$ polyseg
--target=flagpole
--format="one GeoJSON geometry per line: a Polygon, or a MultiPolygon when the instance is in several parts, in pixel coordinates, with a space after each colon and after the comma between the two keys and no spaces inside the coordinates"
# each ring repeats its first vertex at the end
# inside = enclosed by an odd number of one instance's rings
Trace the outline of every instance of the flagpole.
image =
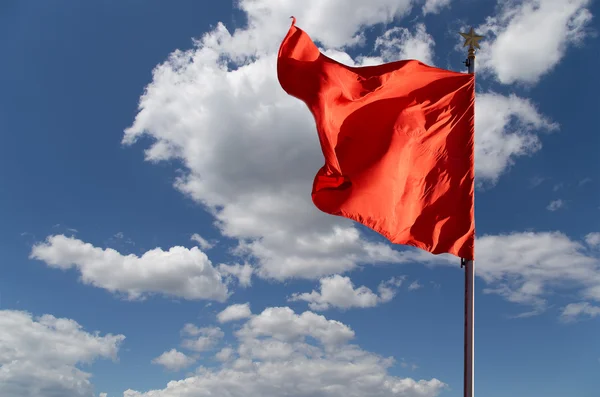
{"type": "MultiPolygon", "coordinates": [[[[474,393],[474,282],[475,264],[473,260],[461,259],[461,268],[465,267],[464,292],[464,386],[463,397],[473,397],[474,393]]],[[[479,48],[478,41],[484,37],[476,34],[472,27],[469,33],[460,33],[465,39],[464,46],[469,46],[468,53],[468,57],[465,63],[468,69],[468,74],[475,74],[475,48],[479,48]]]]}
{"type": "Polygon", "coordinates": [[[463,260],[460,266],[465,268],[464,294],[464,393],[464,397],[473,397],[474,389],[474,280],[474,260],[463,260]]]}

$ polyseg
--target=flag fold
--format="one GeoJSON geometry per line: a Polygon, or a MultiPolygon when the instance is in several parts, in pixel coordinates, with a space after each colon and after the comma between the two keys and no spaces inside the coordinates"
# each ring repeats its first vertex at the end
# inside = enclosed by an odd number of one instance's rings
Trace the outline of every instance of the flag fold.
{"type": "Polygon", "coordinates": [[[277,72],[280,84],[287,93],[303,101],[313,114],[325,162],[314,179],[312,197],[315,206],[323,212],[352,219],[376,231],[394,243],[414,246],[434,254],[449,253],[465,259],[474,259],[474,76],[428,66],[416,60],[404,60],[375,66],[359,67],[346,66],[323,55],[307,34],[295,25],[295,18],[278,52],[277,72]]]}

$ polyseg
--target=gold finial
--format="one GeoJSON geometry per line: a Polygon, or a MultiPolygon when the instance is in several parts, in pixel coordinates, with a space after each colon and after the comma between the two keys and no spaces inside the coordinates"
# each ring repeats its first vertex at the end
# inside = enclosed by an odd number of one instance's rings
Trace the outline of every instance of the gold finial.
{"type": "Polygon", "coordinates": [[[469,50],[476,48],[479,49],[480,47],[478,42],[485,37],[483,36],[478,35],[473,31],[475,30],[471,27],[469,33],[460,33],[460,34],[465,40],[463,47],[469,46],[469,50]]]}

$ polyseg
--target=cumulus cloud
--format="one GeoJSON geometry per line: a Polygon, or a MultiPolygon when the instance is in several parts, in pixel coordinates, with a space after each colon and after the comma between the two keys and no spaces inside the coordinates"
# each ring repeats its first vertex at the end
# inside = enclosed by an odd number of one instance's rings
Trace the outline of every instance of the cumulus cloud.
{"type": "Polygon", "coordinates": [[[196,360],[175,349],[170,350],[165,352],[158,357],[152,360],[152,363],[160,365],[171,371],[177,371],[188,367],[192,365],[196,360]]]}
{"type": "Polygon", "coordinates": [[[223,363],[219,367],[210,368],[200,367],[193,376],[181,380],[169,382],[164,389],[145,392],[127,390],[123,397],[189,397],[201,395],[209,395],[237,397],[279,396],[284,389],[289,397],[313,396],[318,397],[359,397],[367,395],[377,397],[435,397],[447,386],[437,379],[421,380],[392,376],[387,372],[394,364],[393,358],[378,356],[349,343],[355,333],[347,326],[311,312],[297,314],[288,307],[268,308],[258,315],[250,318],[236,334],[237,349],[227,348],[220,351],[219,358],[223,363]]]}
{"type": "Polygon", "coordinates": [[[218,312],[217,318],[220,323],[231,322],[229,321],[234,321],[251,317],[252,313],[251,312],[249,302],[244,304],[237,304],[231,305],[219,313],[218,312]]]}
{"type": "Polygon", "coordinates": [[[296,314],[292,309],[285,307],[266,308],[260,315],[252,317],[236,334],[243,339],[251,339],[263,336],[270,336],[277,340],[287,342],[291,342],[304,339],[305,337],[310,336],[318,340],[325,345],[331,345],[342,344],[354,338],[354,332],[347,326],[340,322],[332,320],[328,320],[323,316],[310,312],[305,312],[300,315],[296,314]]]}
{"type": "Polygon", "coordinates": [[[403,280],[402,278],[395,278],[381,283],[378,288],[379,295],[375,293],[370,289],[364,286],[356,288],[349,277],[343,277],[338,275],[320,279],[320,291],[313,291],[309,293],[296,293],[291,296],[289,301],[304,301],[309,302],[309,306],[312,310],[319,311],[327,310],[332,307],[343,309],[347,309],[356,307],[363,308],[373,307],[381,303],[389,302],[395,295],[403,280]]]}
{"type": "Polygon", "coordinates": [[[98,359],[116,359],[120,345],[125,338],[123,335],[108,334],[102,337],[99,333],[88,333],[76,322],[70,319],[58,318],[47,314],[40,317],[34,317],[30,314],[22,311],[2,310],[0,314],[0,395],[15,397],[80,396],[93,396],[93,387],[90,381],[91,374],[80,369],[80,364],[88,364],[98,359]]]}
{"type": "Polygon", "coordinates": [[[133,254],[123,255],[113,249],[103,249],[77,239],[59,234],[47,238],[45,242],[37,244],[33,247],[30,257],[45,262],[48,266],[65,270],[75,268],[80,272],[83,283],[102,288],[114,293],[123,293],[131,300],[142,299],[154,293],[187,299],[210,299],[224,302],[229,295],[227,286],[223,283],[221,274],[215,269],[206,255],[196,247],[189,249],[182,247],[172,247],[167,252],[159,248],[148,251],[139,257],[133,254]]]}
{"type": "Polygon", "coordinates": [[[535,106],[530,100],[519,97],[513,94],[506,96],[492,92],[487,92],[476,95],[475,130],[476,138],[475,155],[476,177],[478,182],[492,184],[513,165],[517,157],[533,154],[541,148],[541,142],[535,132],[554,131],[558,129],[558,125],[539,113],[535,106]]]}
{"type": "Polygon", "coordinates": [[[493,73],[501,83],[508,84],[519,82],[530,84],[537,83],[541,77],[551,71],[565,55],[569,45],[579,45],[589,34],[588,27],[593,17],[589,9],[590,0],[509,0],[500,3],[497,15],[488,18],[484,24],[478,27],[478,33],[485,35],[487,40],[481,42],[481,48],[477,56],[477,66],[479,71],[486,73],[493,73]]]}

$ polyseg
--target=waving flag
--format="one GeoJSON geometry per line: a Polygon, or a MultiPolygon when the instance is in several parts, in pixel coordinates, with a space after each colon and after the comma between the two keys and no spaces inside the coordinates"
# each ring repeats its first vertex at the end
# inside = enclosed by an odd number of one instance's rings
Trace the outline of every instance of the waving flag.
{"type": "Polygon", "coordinates": [[[277,66],[279,82],[287,93],[305,102],[314,116],[325,163],[314,179],[312,198],[315,205],[323,212],[352,219],[376,231],[394,243],[414,246],[435,254],[449,253],[465,259],[474,259],[474,76],[431,67],[415,60],[405,60],[369,67],[349,67],[333,60],[322,54],[307,34],[295,26],[295,19],[280,47],[277,66]]]}

